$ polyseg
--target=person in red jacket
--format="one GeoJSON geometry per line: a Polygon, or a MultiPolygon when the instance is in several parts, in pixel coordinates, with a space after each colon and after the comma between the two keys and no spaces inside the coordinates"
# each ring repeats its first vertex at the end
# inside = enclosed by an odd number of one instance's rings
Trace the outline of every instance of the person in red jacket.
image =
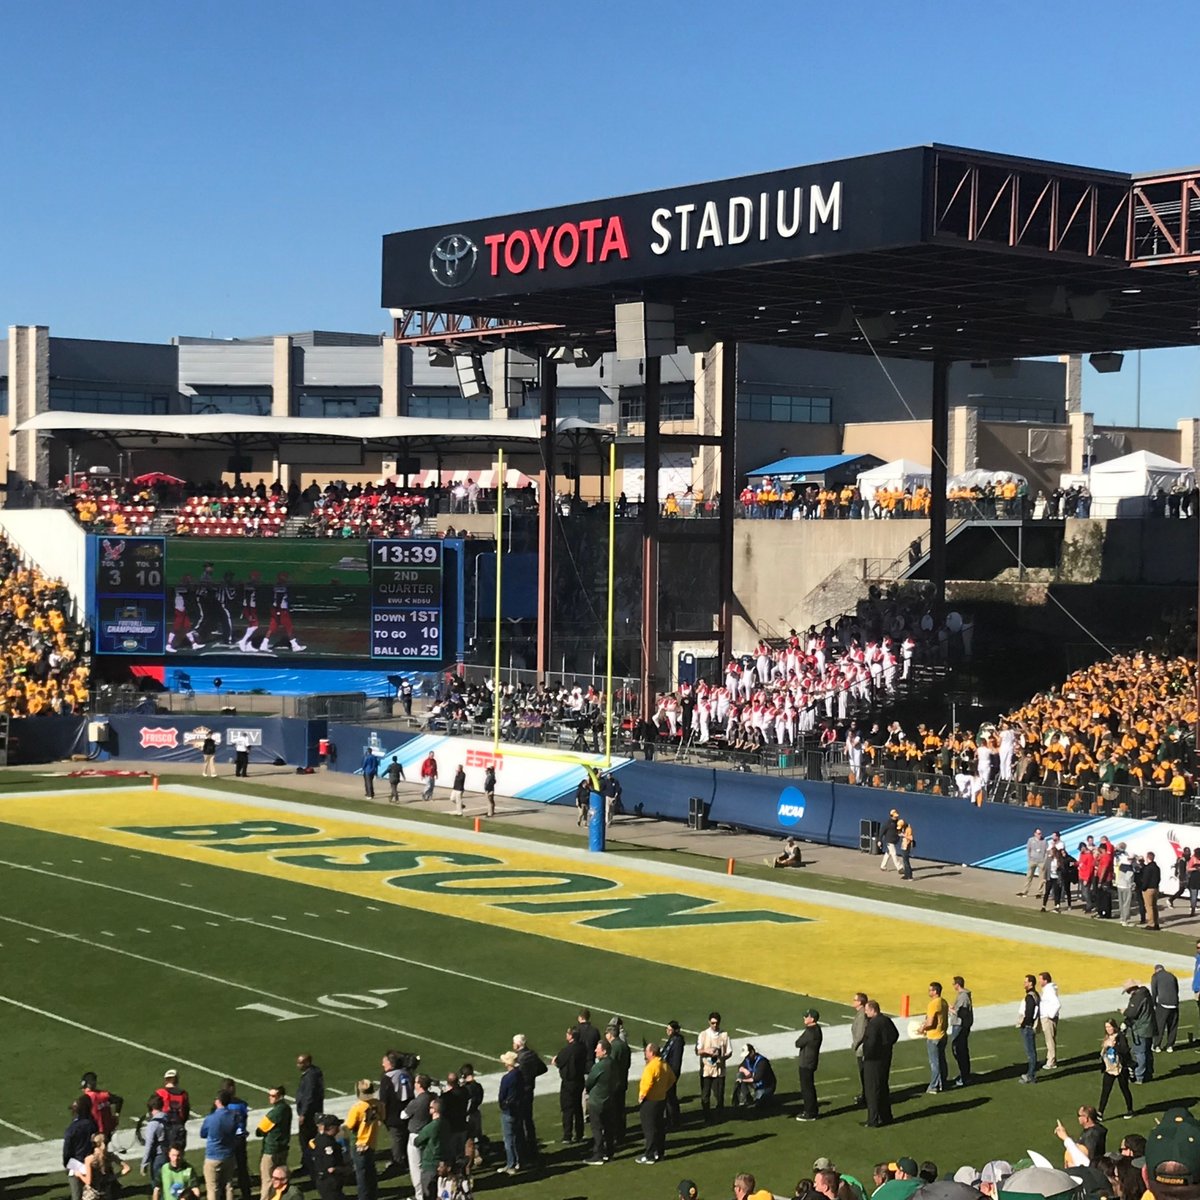
{"type": "Polygon", "coordinates": [[[1078,847],[1077,868],[1080,896],[1085,913],[1091,913],[1094,907],[1093,884],[1096,866],[1096,855],[1086,842],[1081,842],[1078,847]]]}
{"type": "Polygon", "coordinates": [[[421,778],[426,782],[422,796],[422,800],[431,800],[438,774],[438,765],[434,754],[432,750],[423,762],[420,771],[421,778]]]}
{"type": "Polygon", "coordinates": [[[1094,912],[1096,916],[1107,919],[1112,917],[1112,892],[1115,874],[1114,858],[1115,854],[1114,847],[1107,837],[1102,837],[1099,843],[1093,877],[1094,912]]]}
{"type": "Polygon", "coordinates": [[[90,1071],[83,1074],[80,1086],[82,1091],[92,1103],[92,1116],[100,1133],[110,1140],[117,1126],[123,1103],[123,1097],[99,1087],[96,1073],[90,1071]]]}

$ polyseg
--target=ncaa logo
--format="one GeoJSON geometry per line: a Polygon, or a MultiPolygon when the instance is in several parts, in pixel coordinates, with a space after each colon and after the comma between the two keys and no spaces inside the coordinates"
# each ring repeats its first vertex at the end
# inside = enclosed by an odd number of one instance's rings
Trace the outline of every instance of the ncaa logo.
{"type": "Polygon", "coordinates": [[[804,794],[798,789],[794,787],[788,787],[781,792],[777,807],[777,819],[780,825],[789,827],[797,825],[804,817],[806,802],[804,794]]]}
{"type": "Polygon", "coordinates": [[[463,285],[473,276],[478,261],[478,248],[471,238],[466,235],[457,233],[444,236],[435,244],[430,257],[430,271],[435,281],[444,287],[451,288],[463,285]]]}

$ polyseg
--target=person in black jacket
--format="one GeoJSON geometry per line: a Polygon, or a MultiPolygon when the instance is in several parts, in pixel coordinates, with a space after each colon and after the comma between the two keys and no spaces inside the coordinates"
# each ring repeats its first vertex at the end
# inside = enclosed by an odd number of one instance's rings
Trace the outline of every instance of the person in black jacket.
{"type": "Polygon", "coordinates": [[[298,1127],[303,1167],[316,1184],[317,1178],[313,1170],[314,1155],[312,1144],[318,1133],[317,1119],[324,1111],[324,1081],[322,1069],[314,1065],[310,1054],[302,1054],[297,1057],[297,1068],[300,1072],[300,1079],[295,1098],[295,1113],[298,1120],[298,1127]]]}
{"type": "MultiPolygon", "coordinates": [[[[62,1153],[62,1164],[65,1170],[72,1159],[82,1164],[93,1150],[92,1139],[99,1131],[92,1114],[91,1101],[85,1096],[81,1096],[70,1103],[69,1109],[72,1118],[64,1133],[62,1153]]],[[[83,1189],[82,1177],[71,1173],[68,1178],[71,1200],[81,1200],[83,1189]]]]}
{"type": "Polygon", "coordinates": [[[868,1000],[865,1006],[867,1022],[862,1045],[864,1094],[867,1110],[866,1127],[881,1127],[891,1123],[890,1071],[893,1049],[899,1037],[895,1024],[881,1012],[877,1001],[868,1000]]]}
{"type": "Polygon", "coordinates": [[[554,1056],[551,1063],[558,1069],[560,1077],[560,1104],[564,1144],[584,1141],[583,1111],[582,1107],[583,1085],[590,1066],[587,1062],[583,1046],[579,1039],[577,1025],[566,1029],[566,1044],[554,1056]]]}
{"type": "Polygon", "coordinates": [[[518,1143],[520,1163],[528,1166],[537,1158],[539,1151],[533,1112],[535,1082],[538,1077],[548,1071],[547,1066],[535,1050],[528,1046],[526,1036],[518,1033],[513,1039],[513,1049],[517,1054],[517,1065],[525,1084],[518,1127],[518,1143]]]}
{"type": "Polygon", "coordinates": [[[1161,870],[1156,861],[1154,853],[1148,851],[1145,856],[1145,860],[1141,870],[1139,882],[1147,927],[1150,931],[1158,931],[1160,927],[1158,903],[1161,886],[1161,870]]]}
{"type": "Polygon", "coordinates": [[[674,1073],[676,1082],[672,1084],[667,1094],[666,1125],[668,1130],[678,1129],[681,1120],[679,1100],[677,1091],[678,1081],[681,1077],[685,1045],[678,1021],[672,1020],[666,1025],[666,1037],[662,1045],[661,1057],[674,1073]]]}
{"type": "Polygon", "coordinates": [[[818,1100],[815,1085],[815,1076],[818,1066],[823,1033],[819,1023],[819,1011],[810,1008],[804,1015],[804,1029],[795,1042],[798,1052],[798,1065],[802,1110],[795,1120],[802,1121],[812,1121],[818,1118],[818,1100]]]}
{"type": "Polygon", "coordinates": [[[391,1175],[400,1173],[407,1166],[408,1126],[402,1115],[403,1110],[413,1096],[413,1085],[412,1072],[406,1066],[407,1057],[390,1050],[381,1060],[382,1071],[377,1096],[383,1111],[383,1122],[388,1131],[391,1141],[391,1164],[387,1172],[391,1175]]]}
{"type": "Polygon", "coordinates": [[[589,1068],[591,1063],[594,1059],[596,1046],[601,1040],[600,1031],[590,1022],[590,1010],[585,1008],[578,1013],[577,1029],[579,1040],[583,1047],[589,1068]]]}
{"type": "Polygon", "coordinates": [[[345,1156],[341,1142],[337,1136],[340,1125],[339,1118],[330,1114],[316,1114],[313,1119],[318,1129],[310,1144],[305,1145],[312,1167],[310,1172],[320,1200],[341,1200],[344,1194],[343,1189],[347,1174],[345,1156]]]}

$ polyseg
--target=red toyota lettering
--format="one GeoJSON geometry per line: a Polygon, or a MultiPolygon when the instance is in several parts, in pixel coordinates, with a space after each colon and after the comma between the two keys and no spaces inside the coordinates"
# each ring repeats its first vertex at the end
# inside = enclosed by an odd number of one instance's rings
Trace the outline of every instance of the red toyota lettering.
{"type": "Polygon", "coordinates": [[[519,274],[524,272],[528,265],[530,256],[530,241],[529,236],[524,230],[517,230],[509,235],[505,244],[505,265],[510,274],[519,274]],[[514,252],[519,245],[519,254],[514,252]]]}
{"type": "Polygon", "coordinates": [[[573,224],[564,224],[559,227],[554,238],[554,259],[558,266],[565,268],[572,266],[578,257],[579,251],[579,233],[577,227],[573,224]],[[567,234],[570,238],[570,250],[563,249],[567,234]]]}
{"type": "Polygon", "coordinates": [[[546,251],[550,243],[554,226],[548,226],[543,232],[536,229],[529,230],[532,239],[534,250],[537,256],[537,267],[539,271],[545,269],[545,261],[546,251]]]}
{"type": "Polygon", "coordinates": [[[608,221],[602,246],[599,261],[603,263],[611,253],[617,253],[621,259],[630,258],[623,224],[619,216],[613,216],[608,221]]]}

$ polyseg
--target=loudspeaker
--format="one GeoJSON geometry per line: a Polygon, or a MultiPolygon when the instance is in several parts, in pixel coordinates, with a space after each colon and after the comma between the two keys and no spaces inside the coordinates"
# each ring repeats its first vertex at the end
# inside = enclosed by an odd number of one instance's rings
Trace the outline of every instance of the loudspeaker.
{"type": "Polygon", "coordinates": [[[859,847],[861,852],[874,854],[877,850],[878,842],[881,831],[881,822],[862,819],[860,823],[860,838],[859,847]]]}
{"type": "Polygon", "coordinates": [[[617,303],[615,310],[616,355],[619,360],[634,360],[673,354],[677,349],[674,306],[645,302],[617,303]]]}
{"type": "Polygon", "coordinates": [[[1099,373],[1115,373],[1121,370],[1123,362],[1123,354],[1115,352],[1100,352],[1089,355],[1089,364],[1099,373]]]}
{"type": "Polygon", "coordinates": [[[688,829],[703,830],[708,827],[711,804],[700,797],[693,796],[689,798],[688,829]]]}
{"type": "Polygon", "coordinates": [[[480,396],[488,390],[482,356],[476,354],[455,356],[454,362],[460,394],[467,399],[480,396]]]}
{"type": "Polygon", "coordinates": [[[822,752],[809,750],[806,756],[806,778],[811,781],[819,781],[823,779],[824,773],[824,757],[822,752]]]}

